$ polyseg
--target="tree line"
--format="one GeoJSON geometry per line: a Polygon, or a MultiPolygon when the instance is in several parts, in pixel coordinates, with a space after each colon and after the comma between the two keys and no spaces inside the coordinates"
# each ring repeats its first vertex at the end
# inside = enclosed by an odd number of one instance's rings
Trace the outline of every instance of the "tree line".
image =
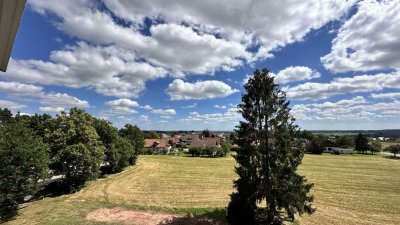
{"type": "Polygon", "coordinates": [[[102,174],[120,172],[127,166],[135,164],[138,154],[144,150],[144,137],[142,131],[136,126],[129,124],[118,130],[107,120],[94,117],[81,109],[73,108],[68,112],[62,112],[54,117],[47,114],[23,115],[19,113],[13,115],[9,109],[0,109],[0,159],[1,163],[0,172],[0,214],[7,214],[16,211],[18,205],[28,196],[34,196],[41,187],[42,182],[54,176],[62,176],[57,189],[62,193],[72,193],[83,187],[86,181],[96,179],[102,174]]]}
{"type": "MultiPolygon", "coordinates": [[[[360,133],[357,135],[346,135],[336,136],[332,142],[339,146],[343,148],[351,148],[358,152],[358,153],[362,153],[367,154],[369,151],[373,154],[382,150],[381,142],[377,141],[369,141],[366,135],[360,133]]],[[[304,130],[299,133],[298,137],[309,141],[305,148],[308,153],[318,154],[322,154],[326,146],[324,146],[324,142],[329,139],[326,135],[320,134],[313,134],[311,131],[304,130]]]]}

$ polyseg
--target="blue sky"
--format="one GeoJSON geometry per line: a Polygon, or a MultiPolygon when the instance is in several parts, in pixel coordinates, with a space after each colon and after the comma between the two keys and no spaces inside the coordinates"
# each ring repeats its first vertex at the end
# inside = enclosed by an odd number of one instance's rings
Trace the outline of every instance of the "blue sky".
{"type": "Polygon", "coordinates": [[[66,1],[30,0],[27,5],[20,25],[7,72],[0,74],[0,106],[24,113],[49,113],[53,115],[76,106],[84,109],[96,116],[106,118],[119,127],[126,123],[138,124],[142,129],[173,130],[232,130],[241,118],[234,107],[240,102],[243,84],[256,68],[268,67],[291,101],[292,112],[303,129],[384,129],[399,128],[400,108],[400,38],[397,34],[400,30],[400,4],[396,1],[310,0],[296,3],[289,1],[204,1],[192,3],[178,0],[169,1],[155,0],[150,3],[141,1],[92,1],[88,0],[66,1]]]}

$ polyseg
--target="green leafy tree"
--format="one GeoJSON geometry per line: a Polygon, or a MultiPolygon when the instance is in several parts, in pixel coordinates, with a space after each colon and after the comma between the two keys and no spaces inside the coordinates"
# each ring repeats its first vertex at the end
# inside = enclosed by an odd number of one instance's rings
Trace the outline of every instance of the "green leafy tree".
{"type": "Polygon", "coordinates": [[[382,146],[380,142],[376,141],[371,141],[368,145],[368,149],[370,150],[373,155],[374,153],[375,152],[380,152],[382,148],[382,146]]]}
{"type": "Polygon", "coordinates": [[[133,150],[132,152],[133,147],[130,141],[125,138],[119,136],[116,141],[113,145],[113,148],[117,150],[112,152],[118,152],[118,159],[117,164],[115,167],[115,172],[119,172],[120,171],[124,168],[134,163],[131,158],[135,157],[133,150]]]}
{"type": "Polygon", "coordinates": [[[315,138],[313,139],[312,139],[306,147],[307,152],[315,154],[322,154],[324,150],[324,148],[323,139],[315,138]]]}
{"type": "Polygon", "coordinates": [[[131,144],[133,148],[133,150],[132,148],[133,154],[130,160],[130,164],[133,165],[136,163],[137,155],[144,152],[144,146],[145,142],[144,141],[144,137],[143,133],[140,129],[140,128],[135,125],[130,124],[126,124],[124,128],[120,129],[119,134],[123,137],[127,139],[131,144]]]}
{"type": "Polygon", "coordinates": [[[11,111],[9,109],[5,108],[4,109],[0,108],[0,124],[4,124],[13,122],[14,120],[13,115],[11,111]]]}
{"type": "Polygon", "coordinates": [[[210,131],[207,129],[206,129],[202,131],[202,136],[205,137],[210,137],[211,135],[210,131]]]}
{"type": "Polygon", "coordinates": [[[54,121],[50,115],[48,114],[36,114],[32,116],[31,115],[30,120],[28,126],[29,127],[32,129],[36,137],[41,138],[46,142],[51,130],[53,129],[54,125],[54,121]]]}
{"type": "Polygon", "coordinates": [[[303,130],[300,132],[299,133],[298,137],[300,138],[304,138],[310,141],[314,139],[314,134],[311,132],[307,130],[303,130]]]}
{"type": "Polygon", "coordinates": [[[335,141],[337,145],[338,145],[345,148],[350,148],[354,147],[355,141],[354,136],[348,135],[340,135],[342,136],[337,136],[335,141]]]}
{"type": "Polygon", "coordinates": [[[231,141],[224,141],[221,143],[222,151],[222,156],[225,156],[231,151],[232,145],[230,142],[231,141]]]}
{"type": "Polygon", "coordinates": [[[94,119],[94,126],[102,142],[106,149],[105,152],[105,161],[107,165],[107,172],[114,173],[119,172],[125,167],[129,165],[130,159],[133,155],[133,148],[129,141],[124,138],[120,137],[118,131],[109,121],[102,119],[94,119]]]}
{"type": "Polygon", "coordinates": [[[368,144],[368,139],[362,134],[360,133],[356,136],[355,141],[355,149],[356,151],[366,153],[368,150],[369,149],[368,144]]]}
{"type": "Polygon", "coordinates": [[[0,218],[2,213],[5,213],[16,210],[18,204],[22,202],[24,198],[29,195],[33,195],[37,192],[39,179],[45,179],[48,175],[48,147],[39,139],[34,138],[31,130],[17,123],[14,124],[0,125],[0,160],[1,164],[0,169],[0,218]]]}
{"type": "Polygon", "coordinates": [[[394,157],[397,157],[397,154],[400,154],[400,144],[395,144],[397,145],[391,145],[387,147],[384,149],[386,152],[390,152],[390,153],[394,154],[394,157]]]}
{"type": "Polygon", "coordinates": [[[238,137],[237,133],[236,132],[232,132],[231,134],[230,132],[229,140],[233,141],[231,142],[233,143],[237,143],[238,137]]]}
{"type": "Polygon", "coordinates": [[[155,131],[149,131],[151,132],[146,132],[145,134],[145,138],[148,139],[157,139],[161,138],[160,134],[155,131]]]}
{"type": "Polygon", "coordinates": [[[304,150],[295,138],[298,134],[298,128],[294,123],[294,119],[290,114],[289,103],[286,99],[286,94],[280,90],[278,85],[274,83],[274,78],[269,75],[269,71],[265,69],[261,71],[257,70],[244,86],[245,92],[242,96],[242,102],[239,107],[245,121],[240,123],[238,129],[240,149],[235,157],[238,165],[235,169],[240,178],[234,182],[237,192],[231,195],[231,201],[228,207],[228,219],[231,224],[255,224],[256,218],[264,220],[268,224],[282,224],[281,210],[285,211],[290,218],[294,219],[294,214],[313,213],[314,210],[311,205],[313,198],[309,193],[313,185],[307,183],[305,177],[298,175],[296,171],[301,162],[304,155],[304,150]],[[258,208],[257,203],[266,202],[266,208],[258,208]],[[257,216],[256,211],[264,211],[266,212],[257,216]]]}
{"type": "Polygon", "coordinates": [[[16,112],[18,113],[16,114],[14,119],[15,121],[16,122],[26,127],[30,127],[29,126],[31,120],[31,117],[28,115],[21,114],[20,112],[16,112]]]}
{"type": "Polygon", "coordinates": [[[93,117],[81,109],[73,108],[68,113],[64,112],[61,112],[54,121],[54,126],[48,141],[51,147],[51,157],[53,164],[53,169],[55,169],[63,175],[64,175],[64,185],[65,191],[73,192],[78,190],[84,185],[87,180],[94,179],[99,175],[100,166],[104,159],[105,148],[102,143],[93,125],[93,117]]]}

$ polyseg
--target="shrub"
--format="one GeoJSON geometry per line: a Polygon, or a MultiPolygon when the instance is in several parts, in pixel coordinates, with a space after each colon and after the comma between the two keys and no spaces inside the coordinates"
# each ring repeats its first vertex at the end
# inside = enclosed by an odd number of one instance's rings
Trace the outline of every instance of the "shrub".
{"type": "Polygon", "coordinates": [[[375,152],[380,152],[382,147],[381,143],[377,141],[371,141],[368,145],[368,147],[372,154],[375,152]]]}
{"type": "Polygon", "coordinates": [[[232,147],[232,144],[230,142],[226,141],[225,141],[221,143],[222,151],[223,149],[223,155],[221,156],[225,156],[231,151],[232,147]]]}
{"type": "Polygon", "coordinates": [[[400,144],[395,144],[397,145],[392,145],[385,148],[385,152],[386,151],[390,152],[395,155],[393,156],[396,157],[398,153],[399,155],[400,153],[400,144]]]}
{"type": "Polygon", "coordinates": [[[314,154],[322,154],[324,150],[323,141],[324,140],[317,138],[315,138],[307,145],[306,150],[308,152],[314,154]]]}
{"type": "Polygon", "coordinates": [[[200,156],[200,155],[202,151],[202,149],[198,147],[190,147],[189,150],[189,155],[190,153],[193,157],[196,156],[200,156]]]}

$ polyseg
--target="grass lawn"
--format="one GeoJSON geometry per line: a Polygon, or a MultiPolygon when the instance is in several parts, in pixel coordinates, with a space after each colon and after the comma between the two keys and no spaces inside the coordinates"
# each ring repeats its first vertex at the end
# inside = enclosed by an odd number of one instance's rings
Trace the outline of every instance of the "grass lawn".
{"type": "Polygon", "coordinates": [[[380,142],[382,146],[382,150],[383,149],[389,146],[393,145],[400,144],[400,142],[380,142]]]}
{"type": "MultiPolygon", "coordinates": [[[[229,201],[229,195],[232,191],[232,180],[236,178],[233,169],[235,162],[231,157],[221,158],[202,158],[159,156],[140,156],[137,166],[128,168],[121,173],[109,176],[89,183],[86,188],[75,194],[43,199],[32,203],[21,209],[18,216],[7,224],[105,224],[91,222],[85,220],[86,215],[95,209],[107,207],[121,207],[129,209],[164,211],[179,213],[195,213],[204,215],[214,218],[224,218],[224,209],[229,201]]],[[[347,155],[325,155],[306,155],[300,169],[300,173],[307,176],[308,180],[314,183],[315,204],[318,210],[314,215],[301,217],[300,224],[400,224],[400,160],[387,159],[381,156],[347,155]]]]}

